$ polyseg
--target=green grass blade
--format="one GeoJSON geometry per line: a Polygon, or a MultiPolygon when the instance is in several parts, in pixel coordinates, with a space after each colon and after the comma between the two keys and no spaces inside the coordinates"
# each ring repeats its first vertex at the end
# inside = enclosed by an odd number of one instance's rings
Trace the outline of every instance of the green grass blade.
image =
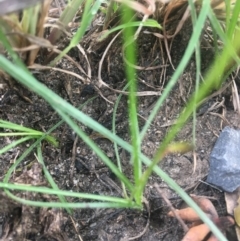
{"type": "MultiPolygon", "coordinates": [[[[41,143],[40,143],[37,148],[37,155],[38,161],[42,166],[43,171],[46,178],[50,184],[53,189],[55,190],[59,190],[58,186],[57,185],[54,181],[51,175],[46,167],[44,162],[43,159],[41,148],[41,143]]],[[[64,204],[68,203],[67,202],[67,201],[64,196],[60,195],[58,195],[59,200],[64,204]]],[[[72,210],[68,208],[65,210],[70,214],[72,214],[72,210]]]]}
{"type": "Polygon", "coordinates": [[[22,161],[32,152],[34,148],[35,148],[43,141],[47,134],[48,136],[49,134],[63,123],[65,122],[61,121],[55,125],[51,128],[42,136],[36,141],[28,148],[24,151],[24,152],[16,161],[8,170],[3,180],[4,183],[7,183],[9,181],[12,174],[12,173],[21,162],[22,161]]]}
{"type": "Polygon", "coordinates": [[[24,199],[16,196],[11,193],[9,193],[8,196],[14,200],[24,205],[28,205],[32,206],[50,208],[63,208],[67,209],[82,208],[80,209],[87,208],[132,208],[136,208],[138,209],[141,208],[134,203],[128,202],[124,203],[118,202],[91,202],[67,203],[49,202],[33,201],[24,199]]]}
{"type": "Polygon", "coordinates": [[[87,0],[85,3],[84,12],[82,18],[81,24],[76,33],[71,40],[69,46],[68,46],[49,64],[52,66],[53,66],[65,55],[74,47],[79,43],[83,36],[85,32],[91,23],[93,19],[101,5],[101,3],[104,1],[100,0],[97,0],[93,2],[93,0],[87,0]],[[93,4],[93,6],[91,8],[92,2],[93,4]]]}
{"type": "Polygon", "coordinates": [[[226,29],[229,29],[230,20],[231,16],[231,5],[230,7],[231,3],[231,0],[224,0],[225,2],[225,10],[224,8],[225,16],[225,23],[226,29]]]}
{"type": "MultiPolygon", "coordinates": [[[[136,71],[134,67],[125,62],[125,72],[129,87],[128,104],[129,126],[131,139],[131,143],[133,148],[131,155],[131,161],[133,165],[133,169],[134,175],[135,186],[139,186],[139,181],[142,174],[142,169],[141,162],[139,156],[141,144],[139,136],[138,116],[137,113],[137,97],[135,93],[137,92],[137,82],[135,77],[136,71]]],[[[136,62],[136,44],[134,38],[134,33],[133,28],[125,28],[123,31],[124,46],[123,49],[126,58],[128,62],[134,65],[136,62]]],[[[127,23],[132,20],[133,12],[130,8],[126,7],[123,10],[122,22],[127,23]]],[[[135,197],[137,203],[140,204],[142,200],[142,193],[135,197]]]]}
{"type": "Polygon", "coordinates": [[[11,198],[25,205],[28,205],[42,207],[50,207],[70,209],[73,208],[130,208],[140,208],[142,207],[135,204],[135,203],[129,200],[116,197],[96,195],[94,194],[79,193],[70,191],[55,190],[43,187],[39,187],[26,185],[19,185],[7,183],[0,183],[0,188],[4,188],[7,192],[7,195],[11,198]],[[33,201],[27,200],[16,196],[9,192],[9,190],[16,190],[30,192],[34,192],[46,194],[51,195],[65,196],[91,200],[97,200],[100,202],[88,202],[68,203],[49,202],[33,201]]]}
{"type": "Polygon", "coordinates": [[[0,120],[0,128],[4,128],[8,129],[21,131],[23,132],[36,133],[36,135],[41,135],[42,133],[42,132],[34,130],[35,129],[28,128],[14,123],[2,120],[0,120]]]}
{"type": "Polygon", "coordinates": [[[147,19],[147,20],[143,22],[144,21],[138,21],[125,23],[117,26],[109,30],[104,31],[104,34],[100,37],[99,41],[101,41],[107,37],[109,35],[116,31],[121,30],[127,28],[135,27],[139,27],[141,25],[145,27],[157,28],[161,29],[162,28],[160,24],[155,20],[151,19],[147,19]]]}
{"type": "Polygon", "coordinates": [[[16,141],[14,141],[8,145],[4,147],[1,149],[0,150],[0,155],[1,155],[6,152],[19,145],[22,143],[34,138],[35,137],[29,136],[25,137],[24,137],[16,141]]]}
{"type": "MultiPolygon", "coordinates": [[[[119,95],[115,103],[113,111],[112,126],[113,135],[114,134],[116,134],[116,121],[117,109],[119,105],[122,95],[123,94],[119,94],[119,95]]],[[[122,169],[121,162],[118,150],[118,146],[116,142],[114,142],[114,148],[117,161],[118,168],[122,173],[122,169]]],[[[129,198],[128,197],[126,190],[125,184],[122,181],[121,183],[122,187],[124,196],[125,198],[129,198]]],[[[128,87],[128,85],[126,85],[123,89],[124,92],[128,87]]]]}
{"type": "Polygon", "coordinates": [[[209,14],[208,12],[208,17],[214,29],[214,30],[218,35],[223,42],[224,46],[228,48],[229,54],[230,52],[236,62],[240,63],[240,61],[239,57],[236,53],[232,44],[231,39],[233,38],[229,39],[228,37],[222,29],[220,24],[218,20],[212,10],[210,8],[209,14]]]}
{"type": "MultiPolygon", "coordinates": [[[[2,120],[0,120],[0,128],[11,129],[11,130],[22,131],[20,132],[15,132],[9,133],[11,132],[4,133],[0,133],[0,136],[24,136],[29,135],[27,136],[32,136],[32,138],[39,138],[39,137],[44,135],[44,133],[36,130],[19,125],[14,123],[2,120]]],[[[58,147],[58,143],[56,139],[53,137],[49,135],[46,135],[45,140],[54,145],[56,147],[58,147]]]]}
{"type": "Polygon", "coordinates": [[[234,7],[232,11],[231,18],[229,22],[229,24],[227,28],[227,35],[229,39],[232,39],[234,34],[234,31],[239,22],[240,6],[240,1],[236,1],[234,5],[234,7]]]}
{"type": "MultiPolygon", "coordinates": [[[[196,43],[195,53],[196,71],[196,82],[195,93],[195,97],[197,97],[199,90],[200,79],[201,73],[201,58],[200,45],[199,40],[197,44],[196,43]]],[[[197,103],[197,98],[194,98],[194,102],[193,119],[193,131],[192,129],[193,137],[192,136],[193,142],[194,150],[195,152],[196,138],[196,129],[197,119],[196,115],[197,103]]],[[[189,1],[190,10],[192,19],[193,27],[193,29],[197,21],[197,15],[195,7],[193,0],[189,0],[188,3],[189,1]]]]}
{"type": "Polygon", "coordinates": [[[70,209],[81,208],[79,209],[88,208],[86,209],[93,208],[99,209],[102,208],[134,208],[139,209],[141,208],[134,203],[124,203],[110,202],[112,203],[106,202],[92,202],[80,203],[82,202],[76,203],[66,203],[50,202],[46,202],[36,201],[26,200],[22,198],[20,198],[10,193],[9,196],[11,198],[18,202],[23,204],[24,205],[34,206],[36,207],[55,208],[61,208],[70,209]]]}
{"type": "Polygon", "coordinates": [[[5,188],[10,190],[27,191],[31,192],[40,193],[51,195],[60,195],[66,197],[73,197],[81,199],[85,199],[101,201],[110,202],[125,203],[125,204],[130,202],[132,201],[123,198],[108,196],[99,195],[95,194],[82,193],[64,190],[50,189],[52,188],[34,186],[28,185],[19,184],[15,184],[0,182],[0,188],[5,188]]]}

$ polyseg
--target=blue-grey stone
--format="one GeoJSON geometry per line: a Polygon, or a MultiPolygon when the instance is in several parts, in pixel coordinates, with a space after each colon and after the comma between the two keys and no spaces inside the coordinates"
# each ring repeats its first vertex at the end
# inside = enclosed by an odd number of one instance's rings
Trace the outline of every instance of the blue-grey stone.
{"type": "Polygon", "coordinates": [[[210,156],[210,169],[209,174],[207,178],[207,182],[212,184],[228,192],[232,192],[236,190],[240,185],[240,130],[236,130],[229,127],[225,127],[222,131],[214,147],[210,156]]]}

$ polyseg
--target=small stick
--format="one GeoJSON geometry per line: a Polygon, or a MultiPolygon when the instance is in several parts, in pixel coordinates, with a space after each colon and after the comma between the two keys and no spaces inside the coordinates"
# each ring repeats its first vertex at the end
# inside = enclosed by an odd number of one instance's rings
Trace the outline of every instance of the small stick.
{"type": "Polygon", "coordinates": [[[169,207],[175,216],[177,220],[178,220],[182,227],[184,231],[184,232],[188,232],[189,228],[187,226],[180,217],[173,207],[170,201],[165,196],[161,191],[157,184],[155,182],[154,186],[160,195],[169,207]]]}

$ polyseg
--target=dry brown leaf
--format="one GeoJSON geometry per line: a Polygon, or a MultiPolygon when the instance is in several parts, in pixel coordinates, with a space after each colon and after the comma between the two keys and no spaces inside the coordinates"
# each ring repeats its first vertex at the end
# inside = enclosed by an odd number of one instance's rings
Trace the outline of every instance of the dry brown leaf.
{"type": "MultiPolygon", "coordinates": [[[[182,220],[186,221],[191,222],[199,221],[200,219],[198,215],[192,208],[188,207],[189,208],[179,209],[181,210],[175,209],[175,211],[179,216],[182,220]]],[[[171,217],[175,217],[174,213],[171,210],[167,215],[171,217]]]]}
{"type": "Polygon", "coordinates": [[[213,235],[212,235],[206,240],[209,241],[218,241],[218,239],[213,235]]]}
{"type": "Polygon", "coordinates": [[[205,224],[201,224],[201,225],[196,226],[189,229],[189,230],[182,240],[183,241],[201,241],[207,236],[210,231],[209,227],[205,224]]]}
{"type": "Polygon", "coordinates": [[[191,195],[192,199],[196,202],[201,209],[213,219],[218,217],[218,214],[215,208],[210,200],[204,197],[199,196],[191,195]]]}
{"type": "MultiPolygon", "coordinates": [[[[210,233],[210,229],[206,224],[203,224],[196,226],[189,229],[189,230],[182,240],[183,241],[201,241],[210,233]]],[[[223,231],[227,229],[227,228],[231,226],[235,223],[232,217],[228,216],[226,217],[222,217],[213,219],[213,221],[217,227],[223,231]]],[[[211,238],[210,241],[216,240],[213,238],[215,237],[209,237],[211,238]]]]}
{"type": "MultiPolygon", "coordinates": [[[[213,219],[218,218],[218,215],[216,210],[211,201],[204,197],[193,195],[191,195],[192,198],[207,215],[209,218],[213,219]]],[[[180,210],[175,210],[181,219],[190,222],[194,222],[199,221],[201,220],[196,212],[190,207],[185,208],[180,210]]],[[[172,211],[168,213],[168,216],[173,217],[175,216],[173,212],[172,211]]]]}

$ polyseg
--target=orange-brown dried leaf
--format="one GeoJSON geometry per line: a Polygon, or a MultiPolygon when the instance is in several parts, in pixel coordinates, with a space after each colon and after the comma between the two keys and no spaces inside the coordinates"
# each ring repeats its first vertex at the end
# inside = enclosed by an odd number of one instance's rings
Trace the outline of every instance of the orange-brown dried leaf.
{"type": "Polygon", "coordinates": [[[218,240],[213,234],[206,240],[209,241],[218,241],[218,240]]]}
{"type": "MultiPolygon", "coordinates": [[[[196,226],[189,229],[189,230],[182,240],[183,241],[202,241],[207,236],[210,231],[210,229],[206,224],[202,224],[197,226],[196,226]]],[[[228,216],[224,217],[222,217],[213,219],[213,221],[216,225],[217,227],[223,231],[225,230],[229,227],[233,225],[234,225],[234,220],[232,217],[228,216]]],[[[210,241],[215,241],[214,237],[210,237],[210,241]]]]}
{"type": "MultiPolygon", "coordinates": [[[[195,209],[193,209],[189,207],[183,209],[179,209],[181,210],[175,209],[175,211],[179,216],[182,220],[190,222],[194,222],[200,220],[199,216],[198,215],[194,210],[195,209]]],[[[170,217],[175,217],[175,215],[171,210],[167,215],[170,217]]]]}
{"type": "Polygon", "coordinates": [[[212,203],[209,199],[203,197],[199,197],[194,195],[191,195],[192,198],[204,212],[208,214],[211,219],[218,218],[218,214],[215,208],[212,203]]]}
{"type": "Polygon", "coordinates": [[[182,240],[183,241],[201,241],[207,236],[210,231],[209,227],[205,224],[201,224],[201,225],[196,226],[189,229],[189,230],[186,234],[182,240]]]}

